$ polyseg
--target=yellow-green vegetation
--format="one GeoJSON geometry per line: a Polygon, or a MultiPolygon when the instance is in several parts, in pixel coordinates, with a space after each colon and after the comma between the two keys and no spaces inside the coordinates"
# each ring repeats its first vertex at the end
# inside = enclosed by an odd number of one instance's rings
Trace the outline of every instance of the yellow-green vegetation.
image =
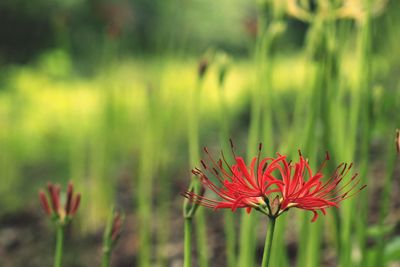
{"type": "Polygon", "coordinates": [[[112,205],[127,207],[124,227],[130,230],[120,239],[130,238],[128,247],[135,260],[134,266],[172,266],[171,251],[178,250],[174,257],[179,259],[175,265],[183,265],[183,249],[190,256],[185,258],[185,266],[218,266],[241,267],[258,265],[265,232],[259,225],[261,218],[257,214],[225,213],[218,215],[200,207],[188,222],[181,218],[182,191],[200,184],[190,172],[191,168],[201,165],[202,147],[207,146],[213,155],[223,148],[229,161],[229,138],[233,139],[236,150],[248,160],[256,156],[259,142],[263,143],[262,156],[284,153],[290,159],[296,159],[300,148],[314,170],[327,149],[332,157],[324,175],[330,175],[342,161],[354,162],[352,173],[358,172],[362,184],[369,186],[357,196],[343,203],[340,209],[328,209],[326,215],[310,225],[310,215],[293,211],[283,214],[274,226],[274,243],[268,242],[272,253],[266,262],[275,267],[361,266],[382,267],[400,261],[399,231],[398,200],[394,197],[398,162],[393,139],[400,122],[399,50],[396,37],[399,32],[398,3],[375,0],[300,1],[258,1],[252,4],[238,0],[218,16],[227,1],[206,5],[193,0],[180,7],[180,0],[156,1],[160,7],[133,0],[131,5],[149,17],[140,18],[133,7],[131,15],[142,22],[143,32],[123,27],[102,13],[101,33],[93,33],[93,40],[83,38],[90,27],[71,31],[75,23],[67,20],[79,9],[85,16],[99,10],[111,10],[128,17],[129,6],[105,6],[93,0],[94,11],[76,1],[54,12],[51,25],[57,33],[57,47],[40,53],[27,64],[1,64],[0,81],[0,215],[36,209],[36,191],[47,181],[64,184],[71,179],[82,196],[82,203],[74,223],[76,231],[84,236],[103,228],[112,205]],[[207,38],[207,28],[214,24],[222,27],[210,30],[207,38]],[[208,13],[214,19],[207,22],[199,14],[207,17],[208,13]],[[184,228],[188,245],[183,248],[184,228]],[[54,19],[65,14],[65,21],[54,19]],[[192,18],[200,24],[188,23],[192,18]]]}

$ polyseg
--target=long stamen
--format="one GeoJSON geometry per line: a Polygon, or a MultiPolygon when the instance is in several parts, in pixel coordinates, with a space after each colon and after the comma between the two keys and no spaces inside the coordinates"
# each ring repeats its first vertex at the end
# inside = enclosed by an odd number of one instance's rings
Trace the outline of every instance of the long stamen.
{"type": "Polygon", "coordinates": [[[259,149],[257,157],[257,161],[255,169],[256,175],[256,182],[259,188],[261,188],[259,181],[259,174],[258,176],[259,170],[260,159],[262,147],[262,143],[260,141],[259,145],[259,149]]]}
{"type": "Polygon", "coordinates": [[[367,187],[367,185],[364,185],[360,187],[357,191],[352,194],[347,196],[343,196],[342,199],[338,202],[340,202],[348,198],[352,197],[357,194],[361,192],[363,189],[367,187]]]}
{"type": "MultiPolygon", "coordinates": [[[[331,175],[330,179],[323,184],[322,187],[320,187],[318,191],[320,192],[325,191],[331,191],[331,189],[335,188],[341,181],[343,178],[344,177],[340,174],[338,174],[338,171],[343,165],[345,169],[346,168],[346,164],[345,163],[341,163],[335,170],[333,174],[331,175]],[[334,183],[333,182],[334,180],[338,180],[334,183]],[[328,188],[324,188],[328,186],[328,188]]],[[[352,162],[349,167],[350,169],[352,166],[352,162]]],[[[346,173],[345,176],[347,173],[346,171],[346,173]]],[[[343,170],[342,171],[343,173],[343,170]]]]}
{"type": "Polygon", "coordinates": [[[317,173],[322,171],[323,167],[324,169],[326,165],[328,160],[330,160],[330,156],[328,151],[326,151],[326,155],[324,160],[320,166],[317,172],[317,173]]]}
{"type": "MultiPolygon", "coordinates": [[[[204,150],[208,157],[211,162],[214,166],[215,167],[219,169],[221,169],[220,165],[217,164],[217,163],[211,155],[208,150],[207,147],[204,147],[204,150]]],[[[204,163],[205,162],[201,163],[204,164],[204,163]]]]}
{"type": "MultiPolygon", "coordinates": [[[[223,152],[221,152],[222,157],[223,161],[225,164],[225,165],[229,170],[233,176],[237,179],[238,179],[238,178],[234,172],[233,171],[231,167],[227,161],[225,156],[223,152]]],[[[227,176],[229,176],[228,174],[227,176]]]]}
{"type": "MultiPolygon", "coordinates": [[[[356,179],[358,175],[358,173],[354,174],[350,180],[346,182],[346,184],[341,187],[339,188],[341,189],[338,189],[334,192],[338,193],[342,191],[356,180],[356,182],[354,183],[357,184],[358,184],[360,180],[357,180],[356,179]]],[[[353,189],[354,184],[351,186],[353,189]]]]}

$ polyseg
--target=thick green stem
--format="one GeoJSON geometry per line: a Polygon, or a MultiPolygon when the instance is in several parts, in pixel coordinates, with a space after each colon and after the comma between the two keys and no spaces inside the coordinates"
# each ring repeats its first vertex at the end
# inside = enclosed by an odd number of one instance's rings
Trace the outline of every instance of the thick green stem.
{"type": "Polygon", "coordinates": [[[192,233],[192,219],[190,218],[185,218],[184,223],[184,267],[191,267],[191,251],[192,233]]]}
{"type": "Polygon", "coordinates": [[[269,260],[270,258],[272,245],[274,232],[275,226],[276,218],[271,217],[269,221],[266,237],[264,249],[262,263],[261,267],[268,267],[269,265],[269,260]]]}
{"type": "Polygon", "coordinates": [[[62,225],[57,225],[56,240],[56,246],[54,262],[54,267],[61,267],[62,256],[63,250],[64,230],[64,226],[62,225]]]}

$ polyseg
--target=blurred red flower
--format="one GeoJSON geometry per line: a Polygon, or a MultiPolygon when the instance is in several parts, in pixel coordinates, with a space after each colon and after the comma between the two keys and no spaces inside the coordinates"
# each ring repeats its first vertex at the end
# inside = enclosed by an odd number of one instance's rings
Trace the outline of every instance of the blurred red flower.
{"type": "Polygon", "coordinates": [[[39,199],[43,209],[45,213],[49,216],[55,221],[64,224],[68,222],[74,216],[78,209],[80,202],[81,196],[79,193],[74,195],[73,184],[70,182],[67,187],[66,200],[64,206],[62,206],[60,194],[60,186],[55,184],[49,183],[47,185],[48,195],[42,190],[39,191],[39,199]],[[50,207],[48,199],[50,199],[51,206],[50,207]]]}

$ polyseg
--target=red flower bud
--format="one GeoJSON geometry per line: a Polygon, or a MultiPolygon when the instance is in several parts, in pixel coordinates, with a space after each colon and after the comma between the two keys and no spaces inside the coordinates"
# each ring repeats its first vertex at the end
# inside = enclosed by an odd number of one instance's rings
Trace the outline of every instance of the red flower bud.
{"type": "Polygon", "coordinates": [[[51,207],[50,207],[48,199],[44,191],[40,190],[39,193],[39,199],[42,207],[46,214],[50,216],[50,215],[54,214],[52,218],[59,222],[59,223],[64,224],[68,222],[71,217],[75,214],[79,206],[81,197],[79,193],[74,196],[73,184],[70,182],[68,185],[66,195],[66,200],[63,206],[61,204],[60,190],[60,186],[50,183],[47,184],[47,188],[49,195],[51,203],[51,207]]]}

